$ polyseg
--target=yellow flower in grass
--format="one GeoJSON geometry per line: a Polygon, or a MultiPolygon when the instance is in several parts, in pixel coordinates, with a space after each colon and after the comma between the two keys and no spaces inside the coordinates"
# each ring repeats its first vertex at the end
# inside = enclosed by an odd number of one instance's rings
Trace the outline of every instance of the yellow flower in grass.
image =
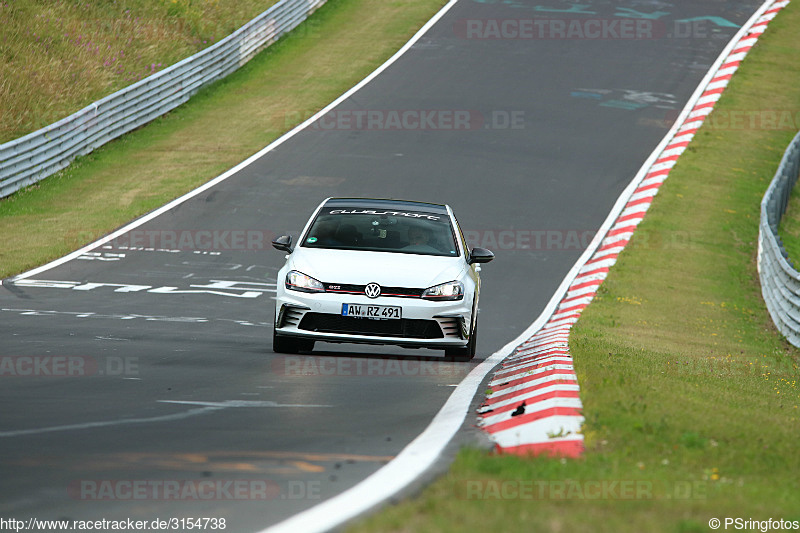
{"type": "Polygon", "coordinates": [[[720,479],[718,467],[715,467],[710,469],[703,469],[703,479],[706,480],[718,481],[720,479]]]}

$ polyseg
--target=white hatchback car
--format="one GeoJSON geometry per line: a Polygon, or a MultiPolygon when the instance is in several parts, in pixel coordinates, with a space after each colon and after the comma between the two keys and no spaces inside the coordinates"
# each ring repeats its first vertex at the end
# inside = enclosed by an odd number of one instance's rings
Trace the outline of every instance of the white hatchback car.
{"type": "Polygon", "coordinates": [[[277,237],[272,243],[275,248],[288,253],[285,264],[278,274],[273,349],[281,354],[312,350],[316,341],[397,345],[407,347],[444,349],[446,355],[457,360],[469,360],[475,355],[478,305],[480,287],[479,264],[491,261],[495,256],[489,250],[478,248],[469,249],[451,208],[445,205],[385,199],[328,198],[319,205],[304,228],[295,247],[290,236],[277,237]]]}

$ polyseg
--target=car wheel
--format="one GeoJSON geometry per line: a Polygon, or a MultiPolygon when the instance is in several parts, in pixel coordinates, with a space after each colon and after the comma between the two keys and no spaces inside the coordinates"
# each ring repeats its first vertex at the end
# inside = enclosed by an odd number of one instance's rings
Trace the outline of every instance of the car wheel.
{"type": "Polygon", "coordinates": [[[476,353],[477,337],[477,323],[470,337],[468,345],[463,348],[451,348],[445,349],[445,356],[451,358],[457,362],[467,362],[473,359],[476,353]]]}
{"type": "Polygon", "coordinates": [[[302,351],[312,351],[315,343],[313,340],[298,339],[290,337],[279,336],[273,330],[273,351],[277,353],[296,354],[302,351]]]}

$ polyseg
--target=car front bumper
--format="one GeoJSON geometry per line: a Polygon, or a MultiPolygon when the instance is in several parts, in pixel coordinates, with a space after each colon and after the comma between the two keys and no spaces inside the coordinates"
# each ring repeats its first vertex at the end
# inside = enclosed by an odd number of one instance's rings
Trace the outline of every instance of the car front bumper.
{"type": "Polygon", "coordinates": [[[306,293],[280,289],[276,299],[276,334],[319,341],[394,345],[410,347],[447,348],[466,346],[472,319],[471,294],[458,301],[433,301],[416,298],[383,297],[372,299],[356,294],[306,293]],[[402,319],[379,319],[346,317],[342,316],[342,306],[344,304],[395,306],[402,308],[402,319]]]}

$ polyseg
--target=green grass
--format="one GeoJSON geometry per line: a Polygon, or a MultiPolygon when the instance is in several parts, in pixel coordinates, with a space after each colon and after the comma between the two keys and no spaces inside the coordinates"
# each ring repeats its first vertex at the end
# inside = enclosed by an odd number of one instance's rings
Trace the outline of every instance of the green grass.
{"type": "MultiPolygon", "coordinates": [[[[797,446],[800,429],[799,354],[775,332],[761,298],[756,261],[760,201],[795,130],[784,128],[727,126],[719,119],[702,129],[670,175],[632,241],[571,334],[570,341],[584,405],[586,455],[578,460],[492,456],[477,450],[462,450],[449,472],[414,499],[392,507],[354,526],[352,531],[709,531],[710,518],[777,519],[800,520],[800,457],[797,446]],[[628,483],[630,498],[618,488],[628,483]],[[595,487],[609,488],[605,495],[595,487]]],[[[778,16],[745,61],[715,110],[717,116],[796,108],[800,102],[800,44],[795,33],[800,24],[800,5],[793,3],[778,16]]]]}
{"type": "Polygon", "coordinates": [[[43,2],[32,0],[7,0],[0,2],[0,107],[0,143],[17,138],[54,122],[109,94],[164,68],[217,42],[272,5],[278,0],[142,0],[78,2],[62,0],[43,2]]]}
{"type": "Polygon", "coordinates": [[[289,36],[270,47],[237,72],[200,92],[188,103],[142,129],[125,136],[80,159],[64,171],[36,185],[0,201],[0,278],[16,274],[61,256],[192,189],[239,163],[357,83],[400,48],[443,4],[443,0],[332,0],[289,36]]]}

